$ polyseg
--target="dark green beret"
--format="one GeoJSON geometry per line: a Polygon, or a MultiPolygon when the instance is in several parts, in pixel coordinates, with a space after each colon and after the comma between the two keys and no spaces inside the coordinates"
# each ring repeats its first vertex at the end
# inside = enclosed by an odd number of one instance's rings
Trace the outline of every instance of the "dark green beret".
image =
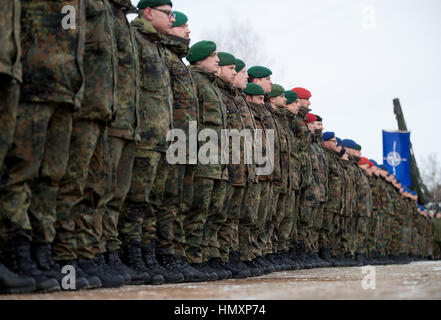
{"type": "Polygon", "coordinates": [[[252,96],[259,95],[265,95],[265,93],[262,87],[254,83],[248,83],[246,88],[245,88],[243,92],[248,95],[252,96]]]}
{"type": "Polygon", "coordinates": [[[363,150],[362,149],[362,147],[361,146],[357,144],[357,147],[355,149],[359,151],[363,150]]]}
{"type": "Polygon", "coordinates": [[[144,9],[148,7],[152,8],[164,5],[168,5],[173,6],[172,2],[169,0],[140,0],[137,6],[140,9],[144,9]]]}
{"type": "Polygon", "coordinates": [[[193,63],[201,61],[205,59],[210,56],[213,52],[215,52],[217,47],[215,43],[211,41],[208,41],[204,40],[195,44],[191,47],[187,56],[187,60],[191,63],[193,63]]]}
{"type": "Polygon", "coordinates": [[[224,52],[218,52],[218,56],[220,61],[219,64],[219,66],[224,66],[235,65],[236,61],[235,57],[232,54],[224,52]]]}
{"type": "Polygon", "coordinates": [[[240,59],[236,59],[235,63],[236,67],[236,72],[238,73],[244,69],[246,65],[245,62],[240,59]]]}
{"type": "Polygon", "coordinates": [[[175,15],[176,15],[175,20],[177,20],[173,23],[172,27],[178,27],[183,25],[188,22],[188,17],[183,13],[178,11],[174,11],[175,15]]]}
{"type": "Polygon", "coordinates": [[[298,95],[294,92],[290,90],[291,91],[285,91],[285,97],[287,98],[287,102],[286,104],[288,105],[293,103],[298,100],[298,95]]]}
{"type": "Polygon", "coordinates": [[[247,70],[249,75],[250,76],[254,78],[258,78],[259,79],[268,77],[272,75],[272,71],[269,69],[265,67],[259,66],[254,66],[247,70]]]}
{"type": "Polygon", "coordinates": [[[278,97],[285,93],[285,89],[281,86],[273,83],[271,91],[269,94],[269,98],[273,98],[278,97]]]}

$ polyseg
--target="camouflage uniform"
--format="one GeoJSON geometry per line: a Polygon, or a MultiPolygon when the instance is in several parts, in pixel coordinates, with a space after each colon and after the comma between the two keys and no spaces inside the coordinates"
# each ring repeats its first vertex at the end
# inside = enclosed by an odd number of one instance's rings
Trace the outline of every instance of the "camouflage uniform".
{"type": "Polygon", "coordinates": [[[344,208],[344,174],[339,155],[335,152],[324,148],[328,162],[329,169],[328,170],[328,184],[327,188],[328,192],[328,196],[326,204],[326,211],[325,216],[329,217],[329,246],[330,252],[332,256],[340,255],[338,251],[340,247],[340,239],[338,236],[340,233],[340,222],[344,208]]]}
{"type": "Polygon", "coordinates": [[[289,112],[285,109],[272,110],[279,130],[281,178],[282,179],[274,184],[280,189],[280,196],[277,209],[275,213],[272,217],[271,234],[272,232],[270,252],[277,253],[280,247],[280,252],[285,252],[289,250],[288,241],[293,222],[293,211],[292,204],[293,200],[291,188],[292,181],[291,180],[292,176],[291,172],[294,168],[291,168],[291,152],[294,151],[291,141],[293,138],[293,133],[289,122],[288,115],[289,112]]]}
{"type": "Polygon", "coordinates": [[[228,262],[230,250],[229,249],[234,247],[235,252],[240,250],[241,260],[248,261],[252,259],[250,247],[250,228],[253,220],[253,215],[258,212],[259,200],[261,190],[260,186],[257,182],[253,165],[245,163],[245,148],[248,148],[252,157],[252,141],[255,125],[254,119],[242,94],[235,88],[218,77],[217,83],[223,97],[227,112],[227,127],[232,138],[229,140],[230,146],[229,150],[228,179],[228,185],[223,210],[226,214],[226,219],[219,232],[219,241],[221,253],[221,262],[228,262]],[[240,143],[239,150],[233,148],[233,141],[240,138],[240,143]],[[238,135],[242,133],[246,134],[242,138],[238,135]],[[239,156],[239,160],[233,158],[239,156]]]}
{"type": "Polygon", "coordinates": [[[141,140],[137,147],[136,156],[132,177],[132,181],[129,193],[126,198],[125,206],[120,217],[119,231],[124,245],[134,240],[141,241],[141,246],[146,247],[156,238],[158,253],[163,254],[174,254],[173,249],[170,245],[173,240],[175,216],[163,215],[158,211],[161,203],[168,170],[168,165],[166,161],[166,154],[169,144],[166,139],[167,133],[172,129],[173,115],[173,93],[172,93],[170,72],[165,60],[165,54],[166,50],[162,41],[163,37],[145,18],[139,17],[132,22],[132,26],[135,30],[135,36],[140,64],[140,119],[139,123],[141,140]]]}
{"type": "Polygon", "coordinates": [[[83,97],[82,61],[84,46],[84,12],[80,1],[68,1],[61,3],[45,0],[22,0],[21,5],[21,38],[23,73],[23,85],[21,91],[21,100],[18,107],[16,128],[13,145],[5,160],[5,188],[2,192],[2,210],[7,219],[6,223],[7,231],[12,235],[20,231],[30,232],[32,224],[34,242],[44,244],[52,242],[55,235],[54,223],[56,219],[55,203],[58,184],[65,172],[68,159],[70,138],[72,125],[72,114],[75,108],[79,108],[83,97]],[[77,27],[74,31],[61,29],[62,9],[65,4],[73,5],[77,13],[77,27]]]}
{"type": "Polygon", "coordinates": [[[67,260],[79,258],[93,259],[95,254],[99,252],[99,243],[102,233],[102,219],[105,209],[104,203],[106,194],[110,192],[111,178],[110,170],[111,162],[108,135],[108,124],[117,111],[115,102],[117,62],[116,57],[116,48],[111,10],[109,1],[85,0],[86,22],[86,47],[84,56],[85,88],[85,94],[81,110],[74,114],[74,118],[67,171],[60,184],[60,190],[57,196],[57,234],[54,247],[54,255],[57,260],[67,260]]]}
{"type": "Polygon", "coordinates": [[[300,194],[299,217],[297,225],[298,233],[297,243],[306,247],[307,251],[312,251],[312,238],[311,234],[314,223],[315,212],[319,203],[317,194],[318,192],[313,175],[312,167],[311,140],[312,136],[306,124],[306,114],[311,110],[301,107],[298,115],[297,116],[297,128],[296,137],[300,140],[301,149],[300,156],[299,156],[302,167],[301,172],[301,177],[302,181],[301,185],[300,194]]]}
{"type": "Polygon", "coordinates": [[[126,16],[128,12],[137,12],[129,0],[112,0],[110,4],[112,11],[115,36],[117,42],[118,60],[116,98],[117,105],[114,120],[110,125],[108,132],[109,136],[109,144],[111,152],[111,191],[105,195],[104,205],[105,211],[103,218],[103,234],[100,244],[100,253],[118,251],[121,243],[118,237],[118,223],[121,210],[130,187],[136,149],[136,142],[139,138],[137,127],[139,120],[139,66],[134,35],[126,16]]]}
{"type": "MultiPolygon", "coordinates": [[[[195,169],[194,190],[194,195],[190,213],[185,217],[184,224],[186,239],[185,249],[189,263],[200,263],[205,262],[211,258],[220,258],[219,245],[217,235],[222,223],[226,220],[225,212],[222,211],[226,190],[226,185],[227,175],[226,166],[221,164],[221,157],[224,152],[220,143],[216,146],[218,151],[216,164],[203,164],[199,162],[195,169]]],[[[221,130],[226,128],[226,111],[222,95],[215,83],[216,76],[195,65],[191,65],[189,69],[194,80],[199,103],[199,132],[205,129],[211,129],[215,131],[220,142],[222,134],[221,130]]]]}
{"type": "Polygon", "coordinates": [[[370,221],[372,214],[372,194],[368,176],[363,169],[359,168],[358,169],[359,176],[356,178],[360,183],[361,189],[357,189],[357,207],[356,212],[358,216],[357,223],[356,236],[356,240],[357,248],[356,253],[358,254],[367,255],[367,243],[368,233],[370,225],[370,221]]]}
{"type": "MultiPolygon", "coordinates": [[[[246,221],[248,217],[241,217],[242,222],[240,226],[246,225],[250,225],[251,244],[247,245],[244,240],[241,244],[241,255],[246,255],[251,252],[248,258],[252,259],[263,256],[263,245],[261,237],[264,228],[268,213],[269,207],[271,203],[272,181],[272,175],[259,175],[258,177],[260,192],[258,209],[254,214],[252,211],[248,221],[246,221]],[[248,252],[246,249],[248,246],[248,252]]],[[[269,133],[265,119],[268,115],[268,110],[262,105],[251,102],[247,102],[250,109],[256,125],[256,129],[261,133],[261,139],[259,138],[255,140],[255,148],[262,151],[262,157],[270,157],[270,162],[272,159],[271,153],[274,150],[268,150],[268,146],[267,137],[269,133]]],[[[258,164],[255,169],[263,167],[267,164],[258,164]]],[[[255,138],[257,135],[257,130],[256,132],[255,138]]]]}
{"type": "Polygon", "coordinates": [[[341,246],[338,255],[351,255],[351,243],[353,231],[352,224],[356,203],[356,195],[354,181],[353,169],[352,165],[349,161],[343,160],[339,160],[341,161],[343,176],[344,191],[343,198],[343,210],[342,215],[340,221],[340,232],[341,246]]]}
{"type": "Polygon", "coordinates": [[[0,49],[0,122],[3,126],[0,130],[0,186],[1,184],[1,176],[4,158],[13,140],[16,120],[17,110],[20,88],[19,83],[22,83],[22,68],[20,60],[21,56],[20,33],[20,0],[14,0],[12,1],[3,1],[0,5],[0,42],[2,45],[0,49]]]}
{"type": "Polygon", "coordinates": [[[380,214],[381,205],[380,182],[380,177],[373,175],[369,177],[369,181],[372,195],[372,215],[370,219],[370,226],[368,231],[367,244],[367,250],[370,257],[374,254],[380,254],[376,249],[376,241],[380,239],[380,230],[382,227],[382,222],[380,214]]]}
{"type": "Polygon", "coordinates": [[[165,61],[170,71],[172,88],[174,101],[173,106],[173,128],[183,130],[186,140],[186,164],[182,164],[170,165],[168,169],[168,178],[166,184],[167,188],[163,196],[163,200],[160,210],[164,216],[175,217],[174,224],[173,248],[175,255],[181,258],[185,258],[185,242],[184,221],[186,215],[189,211],[189,204],[192,200],[193,194],[194,164],[190,163],[197,163],[197,158],[190,161],[189,154],[189,139],[190,135],[189,128],[190,121],[198,122],[198,101],[193,80],[188,69],[181,59],[187,55],[189,47],[189,40],[167,34],[162,41],[165,46],[165,61]]]}
{"type": "Polygon", "coordinates": [[[433,229],[432,227],[433,233],[433,251],[432,255],[433,259],[437,259],[437,260],[441,259],[441,219],[434,218],[433,220],[432,218],[433,229]]]}

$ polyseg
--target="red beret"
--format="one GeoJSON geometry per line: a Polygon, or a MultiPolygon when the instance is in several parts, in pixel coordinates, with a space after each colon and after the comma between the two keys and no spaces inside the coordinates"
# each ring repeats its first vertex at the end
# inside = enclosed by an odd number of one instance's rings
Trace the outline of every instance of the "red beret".
{"type": "Polygon", "coordinates": [[[371,161],[369,161],[369,168],[372,168],[374,165],[375,164],[371,161]]]}
{"type": "Polygon", "coordinates": [[[309,123],[317,121],[317,116],[311,113],[308,113],[307,116],[307,123],[309,123]]]}
{"type": "Polygon", "coordinates": [[[291,90],[297,94],[299,99],[308,99],[312,97],[312,96],[311,92],[304,88],[298,87],[291,90]]]}
{"type": "Polygon", "coordinates": [[[358,165],[364,165],[369,164],[369,159],[365,157],[361,157],[360,162],[359,160],[358,165]]]}

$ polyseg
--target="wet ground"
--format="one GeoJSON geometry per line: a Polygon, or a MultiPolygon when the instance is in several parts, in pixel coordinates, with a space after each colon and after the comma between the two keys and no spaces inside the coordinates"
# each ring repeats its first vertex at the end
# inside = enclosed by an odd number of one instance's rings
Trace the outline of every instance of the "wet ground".
{"type": "Polygon", "coordinates": [[[441,261],[435,262],[417,262],[407,265],[379,266],[372,267],[330,268],[281,272],[250,279],[240,280],[232,280],[198,283],[188,283],[173,285],[149,286],[128,286],[117,289],[92,290],[77,292],[61,292],[49,294],[4,295],[0,296],[0,300],[20,299],[43,300],[104,300],[110,299],[149,300],[212,300],[287,300],[318,299],[322,300],[333,299],[360,299],[364,300],[379,299],[441,299],[441,261]]]}

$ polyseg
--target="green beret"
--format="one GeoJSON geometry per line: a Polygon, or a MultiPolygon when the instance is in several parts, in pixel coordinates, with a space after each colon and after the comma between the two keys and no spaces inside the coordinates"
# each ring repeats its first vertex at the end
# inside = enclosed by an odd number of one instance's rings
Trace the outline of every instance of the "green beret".
{"type": "Polygon", "coordinates": [[[288,105],[293,103],[298,100],[298,95],[294,92],[290,90],[291,91],[285,91],[285,97],[287,98],[287,102],[286,104],[288,105]]]}
{"type": "Polygon", "coordinates": [[[254,78],[258,78],[259,79],[268,77],[272,75],[272,71],[270,69],[260,66],[255,66],[248,69],[248,75],[254,78]]]}
{"type": "Polygon", "coordinates": [[[243,92],[248,95],[252,96],[261,95],[265,95],[265,93],[262,87],[254,83],[248,83],[246,87],[243,92]]]}
{"type": "Polygon", "coordinates": [[[218,52],[219,62],[219,66],[224,66],[235,65],[236,60],[234,56],[232,54],[224,52],[218,52]]]}
{"type": "Polygon", "coordinates": [[[211,55],[212,53],[216,51],[216,45],[214,42],[210,41],[203,40],[195,44],[191,47],[187,56],[187,60],[191,63],[193,63],[201,61],[205,59],[211,55]]]}
{"type": "Polygon", "coordinates": [[[361,146],[357,144],[356,148],[354,149],[360,151],[362,150],[362,147],[361,146]]]}
{"type": "Polygon", "coordinates": [[[273,83],[271,91],[269,94],[269,98],[273,98],[278,97],[285,93],[285,89],[281,86],[273,83]]]}
{"type": "Polygon", "coordinates": [[[176,15],[175,20],[177,20],[173,23],[172,27],[178,27],[183,25],[188,22],[188,17],[183,13],[178,11],[174,11],[175,15],[176,15]]]}
{"type": "Polygon", "coordinates": [[[148,7],[152,8],[164,5],[168,5],[173,6],[172,2],[169,0],[140,0],[137,6],[140,9],[144,9],[148,7]]]}
{"type": "Polygon", "coordinates": [[[240,59],[236,59],[235,63],[236,67],[236,72],[238,73],[244,69],[246,65],[245,62],[240,59]]]}

